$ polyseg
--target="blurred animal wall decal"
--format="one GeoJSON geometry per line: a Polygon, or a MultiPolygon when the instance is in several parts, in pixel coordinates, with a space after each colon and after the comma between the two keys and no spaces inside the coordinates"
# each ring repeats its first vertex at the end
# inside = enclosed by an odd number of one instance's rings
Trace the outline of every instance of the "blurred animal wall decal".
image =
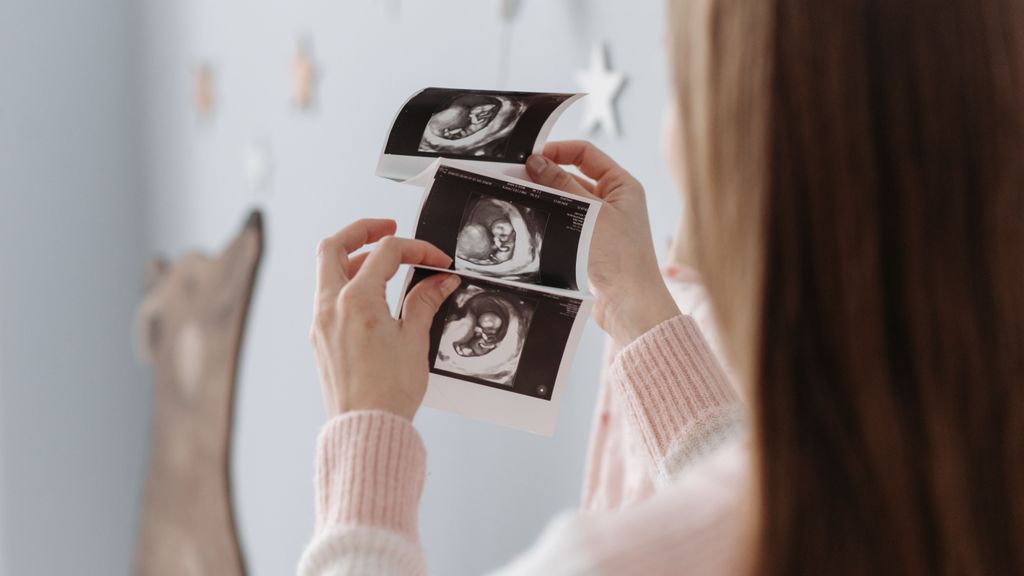
{"type": "Polygon", "coordinates": [[[233,409],[241,343],[263,245],[263,226],[260,212],[253,211],[242,228],[221,253],[212,257],[192,251],[171,264],[159,259],[149,264],[146,276],[146,292],[138,314],[138,347],[155,372],[153,423],[144,500],[135,560],[136,573],[145,576],[165,575],[194,576],[207,575],[234,576],[246,573],[236,528],[231,497],[229,468],[233,409]]]}

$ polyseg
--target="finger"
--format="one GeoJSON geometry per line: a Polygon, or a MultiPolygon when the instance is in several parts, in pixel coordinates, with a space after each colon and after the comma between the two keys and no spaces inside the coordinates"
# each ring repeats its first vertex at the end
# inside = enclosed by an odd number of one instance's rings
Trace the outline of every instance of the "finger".
{"type": "Polygon", "coordinates": [[[570,174],[577,182],[579,184],[590,193],[593,194],[595,193],[595,186],[593,182],[586,178],[580,176],[576,174],[570,174]]]}
{"type": "Polygon", "coordinates": [[[348,254],[368,243],[372,243],[389,234],[395,233],[396,224],[393,220],[371,219],[363,219],[350,224],[333,235],[322,240],[319,244],[317,250],[317,294],[338,292],[351,276],[346,274],[346,265],[348,261],[348,254]]]}
{"type": "Polygon", "coordinates": [[[591,198],[596,198],[576,178],[556,164],[542,155],[533,155],[528,158],[526,165],[528,175],[536,183],[576,195],[591,198]]]}
{"type": "Polygon", "coordinates": [[[408,294],[403,305],[402,318],[405,324],[424,331],[429,330],[434,317],[443,303],[460,284],[460,278],[453,274],[435,274],[417,284],[408,294]]]}
{"type": "Polygon", "coordinates": [[[346,268],[347,274],[349,278],[355,277],[358,273],[367,258],[371,252],[370,251],[366,251],[349,256],[348,264],[346,268]]]}
{"type": "Polygon", "coordinates": [[[342,250],[346,253],[351,253],[365,245],[375,242],[386,236],[394,234],[397,227],[396,221],[389,219],[361,219],[343,228],[333,235],[321,241],[321,247],[325,249],[342,250]]]}
{"type": "Polygon", "coordinates": [[[580,140],[549,142],[544,149],[544,155],[554,163],[563,165],[568,164],[576,166],[586,176],[596,181],[617,173],[628,174],[625,170],[618,165],[614,160],[589,142],[580,140]]]}
{"type": "Polygon", "coordinates": [[[452,259],[439,249],[426,241],[389,236],[381,240],[377,248],[370,252],[353,281],[365,286],[376,287],[384,285],[397,271],[401,264],[423,265],[441,268],[446,268],[451,265],[452,259]]]}

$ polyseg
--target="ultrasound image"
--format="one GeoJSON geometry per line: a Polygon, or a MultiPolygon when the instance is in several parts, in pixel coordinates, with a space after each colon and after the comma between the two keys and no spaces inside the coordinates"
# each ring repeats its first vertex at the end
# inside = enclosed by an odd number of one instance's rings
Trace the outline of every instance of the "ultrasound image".
{"type": "Polygon", "coordinates": [[[499,160],[505,156],[508,139],[526,108],[526,104],[516,97],[508,95],[461,94],[433,113],[425,128],[418,148],[420,152],[486,157],[499,160]]]}
{"type": "Polygon", "coordinates": [[[537,304],[512,292],[496,289],[486,289],[465,280],[449,299],[445,313],[444,324],[434,368],[487,381],[502,386],[513,387],[525,341],[537,304]]]}
{"type": "Polygon", "coordinates": [[[543,211],[473,193],[468,201],[459,230],[456,246],[455,269],[515,281],[536,282],[540,275],[540,254],[549,215],[543,211]]]}

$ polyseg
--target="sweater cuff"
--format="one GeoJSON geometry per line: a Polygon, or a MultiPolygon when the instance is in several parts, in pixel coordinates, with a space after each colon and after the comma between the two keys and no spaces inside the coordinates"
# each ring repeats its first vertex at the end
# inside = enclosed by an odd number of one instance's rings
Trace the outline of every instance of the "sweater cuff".
{"type": "Polygon", "coordinates": [[[614,383],[622,394],[626,412],[654,463],[659,480],[666,480],[695,458],[711,451],[737,432],[743,419],[743,406],[737,393],[728,380],[694,320],[683,314],[663,322],[620,351],[611,368],[614,383]]]}
{"type": "Polygon", "coordinates": [[[418,542],[418,506],[424,483],[426,452],[421,439],[409,420],[386,411],[354,411],[334,417],[322,429],[318,441],[316,484],[317,534],[341,526],[370,526],[395,531],[414,542],[418,542]]]}

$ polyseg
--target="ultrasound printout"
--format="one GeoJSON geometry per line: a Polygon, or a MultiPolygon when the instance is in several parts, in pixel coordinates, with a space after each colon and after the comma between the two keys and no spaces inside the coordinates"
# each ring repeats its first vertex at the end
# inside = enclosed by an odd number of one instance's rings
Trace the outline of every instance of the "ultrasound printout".
{"type": "Polygon", "coordinates": [[[443,160],[438,166],[424,198],[418,219],[415,237],[432,243],[453,258],[453,269],[490,278],[574,290],[585,284],[586,268],[590,239],[600,203],[512,178],[470,171],[467,164],[443,160]]]}
{"type": "Polygon", "coordinates": [[[540,151],[553,124],[564,110],[582,95],[569,93],[546,93],[426,88],[408,99],[394,119],[377,168],[377,175],[397,180],[408,180],[429,166],[433,160],[440,157],[473,161],[489,165],[493,171],[508,172],[509,167],[524,164],[529,155],[540,151]]]}
{"type": "Polygon", "coordinates": [[[585,198],[530,182],[525,173],[526,158],[541,151],[554,122],[582,94],[462,90],[427,88],[410,97],[395,116],[378,162],[377,175],[423,188],[414,237],[434,244],[453,259],[449,270],[415,266],[409,270],[397,311],[399,316],[406,296],[415,285],[435,273],[454,273],[462,282],[443,303],[433,320],[429,336],[429,381],[423,404],[432,407],[544,435],[552,435],[571,364],[595,299],[586,291],[589,248],[602,202],[595,198],[585,198]]]}
{"type": "MultiPolygon", "coordinates": [[[[552,433],[560,399],[571,362],[592,303],[592,298],[572,292],[513,284],[460,274],[461,283],[442,305],[431,326],[429,354],[430,377],[426,405],[489,420],[543,434],[552,433]]],[[[404,295],[421,281],[440,271],[426,268],[413,268],[407,280],[404,295]]]]}

